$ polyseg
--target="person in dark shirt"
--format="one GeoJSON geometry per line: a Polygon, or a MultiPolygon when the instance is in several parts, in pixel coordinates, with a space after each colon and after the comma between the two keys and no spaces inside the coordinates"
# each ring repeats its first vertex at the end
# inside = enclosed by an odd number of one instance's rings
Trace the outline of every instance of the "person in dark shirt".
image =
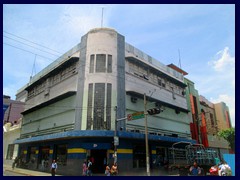
{"type": "Polygon", "coordinates": [[[87,176],[92,176],[92,163],[90,159],[88,159],[87,172],[87,176]]]}

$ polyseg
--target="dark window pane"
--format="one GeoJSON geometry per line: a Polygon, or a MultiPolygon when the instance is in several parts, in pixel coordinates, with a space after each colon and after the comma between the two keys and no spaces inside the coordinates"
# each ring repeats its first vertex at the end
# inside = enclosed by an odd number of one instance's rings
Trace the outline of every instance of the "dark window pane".
{"type": "Polygon", "coordinates": [[[61,166],[62,164],[64,167],[67,163],[67,145],[65,144],[61,144],[63,145],[56,145],[56,160],[57,164],[61,166]]]}
{"type": "Polygon", "coordinates": [[[91,129],[92,121],[92,111],[93,107],[92,106],[93,92],[93,84],[91,84],[93,83],[89,84],[88,95],[88,101],[87,116],[87,129],[91,129]]]}
{"type": "Polygon", "coordinates": [[[107,102],[106,107],[106,129],[109,130],[111,129],[111,104],[112,88],[112,84],[107,84],[107,97],[106,104],[107,102]]]}
{"type": "Polygon", "coordinates": [[[106,55],[104,54],[97,54],[96,57],[96,72],[106,72],[106,55]]]}
{"type": "Polygon", "coordinates": [[[107,70],[108,73],[112,73],[112,55],[108,55],[108,59],[107,70]]]}
{"type": "Polygon", "coordinates": [[[104,129],[104,112],[105,96],[105,84],[103,83],[96,83],[95,86],[94,103],[94,112],[93,129],[95,130],[104,129]]]}
{"type": "Polygon", "coordinates": [[[89,73],[93,73],[94,69],[94,55],[91,55],[90,58],[90,62],[89,73]]]}

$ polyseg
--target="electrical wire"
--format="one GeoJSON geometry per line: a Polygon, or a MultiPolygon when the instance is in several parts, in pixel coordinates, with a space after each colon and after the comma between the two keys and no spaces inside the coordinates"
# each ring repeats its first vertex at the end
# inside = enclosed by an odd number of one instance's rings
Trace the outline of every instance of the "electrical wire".
{"type": "Polygon", "coordinates": [[[45,51],[43,50],[30,45],[22,42],[6,36],[2,36],[4,37],[12,40],[18,42],[22,44],[33,48],[46,53],[59,57],[59,55],[54,54],[47,51],[45,51]]]}
{"type": "Polygon", "coordinates": [[[21,37],[13,34],[6,31],[3,31],[3,32],[16,37],[24,40],[34,44],[42,47],[48,49],[57,53],[61,55],[62,53],[59,52],[55,50],[51,49],[48,47],[42,45],[34,42],[21,37]]]}
{"type": "Polygon", "coordinates": [[[10,46],[23,51],[36,55],[38,55],[38,56],[52,61],[56,61],[52,59],[41,55],[35,53],[21,48],[14,46],[10,44],[6,43],[3,42],[3,44],[10,46]]]}

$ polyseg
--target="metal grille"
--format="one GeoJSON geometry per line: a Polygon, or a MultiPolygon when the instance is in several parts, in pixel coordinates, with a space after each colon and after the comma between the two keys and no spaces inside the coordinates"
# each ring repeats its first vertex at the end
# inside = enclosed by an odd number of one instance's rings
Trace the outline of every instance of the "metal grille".
{"type": "Polygon", "coordinates": [[[106,55],[104,54],[97,54],[96,57],[96,72],[105,72],[106,70],[106,55]]]}
{"type": "Polygon", "coordinates": [[[91,129],[92,119],[92,108],[93,110],[92,106],[93,92],[93,84],[91,84],[93,83],[89,84],[88,93],[88,101],[87,116],[87,129],[91,129]]]}
{"type": "Polygon", "coordinates": [[[109,130],[111,129],[111,104],[112,88],[112,84],[109,84],[108,82],[107,87],[107,98],[106,103],[107,101],[106,108],[106,129],[109,130]]]}
{"type": "Polygon", "coordinates": [[[108,73],[112,73],[112,55],[108,55],[108,59],[107,70],[108,73]]]}
{"type": "Polygon", "coordinates": [[[96,83],[95,86],[94,103],[94,112],[93,129],[95,130],[104,129],[104,114],[105,90],[105,84],[103,83],[96,83]]]}
{"type": "Polygon", "coordinates": [[[94,69],[94,59],[95,55],[91,55],[90,58],[90,62],[89,73],[93,73],[94,69]]]}

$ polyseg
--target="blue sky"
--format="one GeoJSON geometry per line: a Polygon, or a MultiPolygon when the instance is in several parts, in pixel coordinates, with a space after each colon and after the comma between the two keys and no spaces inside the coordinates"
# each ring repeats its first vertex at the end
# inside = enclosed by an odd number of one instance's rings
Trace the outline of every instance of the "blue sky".
{"type": "Polygon", "coordinates": [[[15,97],[16,91],[29,82],[30,76],[37,73],[52,62],[58,57],[80,42],[80,38],[90,30],[90,29],[101,26],[102,7],[104,9],[103,22],[103,26],[113,28],[121,34],[125,36],[125,40],[129,43],[145,52],[166,65],[171,63],[179,65],[179,53],[180,51],[181,66],[185,71],[189,73],[186,77],[195,83],[195,87],[199,93],[213,103],[224,101],[229,106],[232,123],[235,127],[235,4],[180,4],[176,5],[172,4],[134,5],[101,4],[97,5],[77,4],[64,4],[60,5],[50,4],[3,4],[3,94],[10,95],[13,100],[15,97]]]}

